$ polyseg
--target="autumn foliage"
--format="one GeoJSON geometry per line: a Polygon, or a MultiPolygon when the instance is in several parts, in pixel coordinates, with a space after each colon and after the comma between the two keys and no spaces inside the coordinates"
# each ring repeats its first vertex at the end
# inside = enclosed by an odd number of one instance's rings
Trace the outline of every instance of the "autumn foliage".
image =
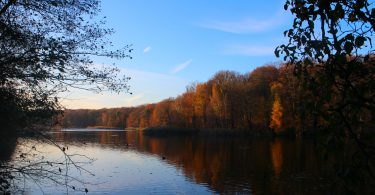
{"type": "Polygon", "coordinates": [[[126,108],[118,108],[94,110],[66,110],[61,124],[65,127],[83,127],[98,126],[122,128],[136,127],[137,128],[169,126],[179,128],[230,129],[239,129],[257,132],[268,132],[272,129],[276,134],[288,131],[301,135],[308,131],[312,132],[325,122],[314,110],[315,100],[312,95],[293,73],[295,67],[282,64],[278,66],[269,65],[260,67],[247,74],[241,74],[231,71],[221,71],[217,73],[209,80],[203,83],[196,83],[188,86],[186,92],[174,98],[169,98],[158,103],[126,108]]]}
{"type": "Polygon", "coordinates": [[[270,128],[274,129],[276,132],[280,131],[280,130],[282,126],[282,118],[283,112],[282,114],[282,109],[279,98],[276,96],[273,104],[272,111],[271,119],[270,124],[270,128]]]}

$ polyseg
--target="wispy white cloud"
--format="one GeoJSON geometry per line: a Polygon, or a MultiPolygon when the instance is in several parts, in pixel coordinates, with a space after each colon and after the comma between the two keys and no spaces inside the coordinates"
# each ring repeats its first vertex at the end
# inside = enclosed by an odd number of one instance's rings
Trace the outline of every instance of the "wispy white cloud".
{"type": "Polygon", "coordinates": [[[274,55],[275,46],[269,46],[251,45],[233,45],[231,46],[227,47],[224,52],[225,54],[232,55],[254,56],[267,56],[274,55]]]}
{"type": "Polygon", "coordinates": [[[143,93],[131,95],[127,94],[117,94],[113,93],[105,92],[98,94],[86,91],[78,90],[72,90],[69,96],[71,97],[68,99],[62,99],[61,103],[68,108],[72,108],[75,109],[80,108],[97,109],[101,108],[120,107],[126,107],[130,106],[139,105],[143,101],[144,95],[143,93]]]}
{"type": "Polygon", "coordinates": [[[207,20],[198,24],[200,26],[204,28],[212,29],[227,32],[240,34],[264,32],[276,27],[284,23],[285,19],[285,16],[278,12],[275,16],[266,19],[262,19],[250,17],[243,18],[235,21],[227,21],[211,20],[207,20]]]}
{"type": "Polygon", "coordinates": [[[184,69],[192,63],[192,59],[190,59],[174,67],[171,72],[173,74],[177,73],[183,70],[184,69]]]}
{"type": "Polygon", "coordinates": [[[151,46],[146,46],[148,47],[144,48],[143,52],[146,53],[150,51],[152,49],[151,46]]]}

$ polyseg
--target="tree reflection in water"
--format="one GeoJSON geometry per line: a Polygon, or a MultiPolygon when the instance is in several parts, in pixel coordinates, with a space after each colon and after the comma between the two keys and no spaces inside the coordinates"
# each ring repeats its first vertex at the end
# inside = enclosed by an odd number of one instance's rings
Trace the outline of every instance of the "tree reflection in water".
{"type": "Polygon", "coordinates": [[[277,139],[273,140],[265,139],[210,137],[180,137],[176,136],[168,137],[153,137],[143,136],[141,132],[135,131],[115,132],[106,131],[102,132],[64,132],[55,134],[55,138],[59,141],[63,141],[68,144],[89,145],[94,145],[115,150],[132,150],[149,155],[158,155],[160,159],[182,171],[188,179],[197,183],[206,184],[214,191],[220,193],[231,193],[274,194],[320,194],[326,192],[330,186],[327,181],[330,173],[328,164],[319,159],[316,145],[313,140],[303,140],[303,141],[283,139],[277,139]]]}

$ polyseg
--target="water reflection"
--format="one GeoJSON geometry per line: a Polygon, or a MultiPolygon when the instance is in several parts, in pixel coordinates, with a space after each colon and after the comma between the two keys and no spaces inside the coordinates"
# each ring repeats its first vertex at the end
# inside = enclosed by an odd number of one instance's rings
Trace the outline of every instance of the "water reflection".
{"type": "Polygon", "coordinates": [[[281,139],[271,140],[266,139],[232,138],[168,137],[151,137],[143,136],[141,132],[136,131],[118,132],[67,132],[55,133],[54,137],[59,141],[74,145],[86,145],[86,147],[97,146],[114,150],[136,151],[136,152],[157,157],[168,166],[174,166],[176,171],[181,171],[189,181],[208,186],[213,191],[219,193],[273,194],[321,194],[327,191],[329,186],[326,179],[330,171],[320,160],[316,148],[316,144],[311,140],[305,140],[301,141],[281,139]]]}
{"type": "Polygon", "coordinates": [[[282,144],[281,140],[275,140],[275,141],[271,143],[271,149],[270,153],[271,153],[273,169],[275,174],[275,176],[279,176],[281,171],[283,161],[282,150],[282,144]]]}

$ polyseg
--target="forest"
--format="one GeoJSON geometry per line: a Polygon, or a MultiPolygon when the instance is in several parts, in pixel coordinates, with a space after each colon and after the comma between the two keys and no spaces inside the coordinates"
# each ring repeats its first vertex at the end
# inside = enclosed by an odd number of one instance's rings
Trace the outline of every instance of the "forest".
{"type": "MultiPolygon", "coordinates": [[[[248,73],[242,74],[231,71],[220,71],[205,83],[194,83],[186,87],[186,92],[174,98],[169,98],[157,103],[142,105],[135,107],[114,108],[94,110],[90,109],[66,110],[60,120],[61,125],[66,128],[72,127],[81,128],[92,127],[115,128],[123,129],[128,128],[165,127],[205,129],[240,129],[259,133],[272,131],[279,134],[294,134],[300,136],[304,134],[310,134],[321,129],[327,122],[319,113],[314,97],[303,82],[294,74],[295,67],[287,64],[267,65],[259,67],[248,73]]],[[[362,118],[363,127],[369,127],[374,114],[370,113],[362,118]]]]}

